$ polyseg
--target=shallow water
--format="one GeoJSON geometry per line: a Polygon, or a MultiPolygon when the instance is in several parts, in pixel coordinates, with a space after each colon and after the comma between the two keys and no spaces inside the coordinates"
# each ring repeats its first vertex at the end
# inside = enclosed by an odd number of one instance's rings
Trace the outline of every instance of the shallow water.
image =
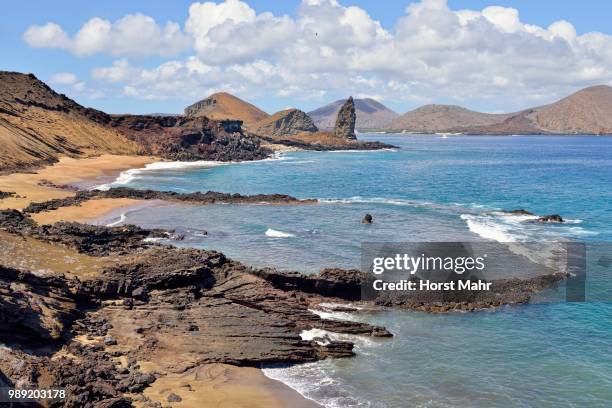
{"type": "MultiPolygon", "coordinates": [[[[125,215],[128,222],[154,227],[176,228],[187,235],[181,245],[216,249],[250,264],[311,272],[330,266],[358,267],[362,241],[428,241],[487,240],[523,242],[561,240],[610,242],[612,232],[612,138],[536,136],[507,137],[365,136],[402,147],[397,151],[361,152],[295,152],[267,161],[211,166],[169,167],[126,173],[120,181],[125,185],[183,192],[212,190],[250,194],[279,193],[320,200],[321,204],[302,206],[235,205],[189,206],[176,204],[157,206],[125,215]],[[560,225],[539,225],[499,211],[524,208],[537,214],[559,213],[570,222],[560,225]],[[366,211],[375,217],[372,226],[359,223],[366,211]]],[[[392,407],[415,406],[610,406],[612,402],[612,358],[608,350],[612,344],[612,305],[608,302],[563,303],[550,301],[557,293],[542,294],[538,303],[481,313],[436,315],[402,311],[352,317],[388,327],[396,336],[391,340],[358,339],[357,358],[320,362],[304,366],[266,369],[267,375],[285,381],[309,397],[331,406],[369,406],[392,407]]],[[[591,265],[588,286],[590,299],[609,300],[611,267],[591,265]]],[[[598,256],[608,251],[607,247],[599,247],[598,256]]]]}

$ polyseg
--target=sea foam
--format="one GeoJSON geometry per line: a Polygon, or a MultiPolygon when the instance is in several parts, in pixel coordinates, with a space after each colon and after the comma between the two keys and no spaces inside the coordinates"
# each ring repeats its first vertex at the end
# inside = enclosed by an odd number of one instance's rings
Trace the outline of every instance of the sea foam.
{"type": "Polygon", "coordinates": [[[283,238],[294,237],[294,235],[290,233],[285,232],[268,228],[265,233],[266,236],[274,238],[283,238]]]}

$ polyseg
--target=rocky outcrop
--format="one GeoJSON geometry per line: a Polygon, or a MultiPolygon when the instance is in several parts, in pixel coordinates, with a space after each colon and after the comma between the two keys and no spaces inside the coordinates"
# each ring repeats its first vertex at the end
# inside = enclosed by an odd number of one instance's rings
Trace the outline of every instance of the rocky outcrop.
{"type": "Polygon", "coordinates": [[[352,140],[356,140],[355,130],[356,116],[354,102],[352,96],[342,105],[339,111],[337,117],[334,129],[334,134],[340,138],[352,140]]]}
{"type": "Polygon", "coordinates": [[[562,223],[565,221],[564,220],[560,215],[556,214],[551,214],[553,215],[546,215],[538,218],[537,221],[541,223],[562,223]]]}
{"type": "Polygon", "coordinates": [[[36,213],[54,210],[62,207],[79,205],[88,200],[99,198],[109,198],[113,199],[126,198],[145,200],[158,200],[175,201],[202,205],[215,204],[317,204],[317,199],[307,199],[301,200],[289,195],[281,194],[264,194],[248,195],[224,193],[210,191],[206,192],[180,193],[169,191],[161,191],[146,189],[141,190],[127,187],[115,187],[108,190],[93,190],[77,191],[74,196],[42,202],[32,203],[23,209],[25,213],[36,213]]]}
{"type": "MultiPolygon", "coordinates": [[[[453,311],[473,311],[494,308],[510,304],[519,304],[528,302],[534,294],[544,289],[553,287],[569,277],[567,273],[552,273],[531,278],[520,278],[502,279],[490,281],[490,290],[428,291],[424,290],[404,291],[381,291],[374,300],[375,304],[382,306],[396,306],[433,313],[443,313],[453,311]]],[[[418,277],[412,278],[418,285],[418,277]]]]}
{"type": "Polygon", "coordinates": [[[259,138],[245,135],[242,129],[242,122],[238,120],[213,120],[203,116],[194,117],[176,116],[118,115],[108,115],[102,112],[89,109],[88,114],[91,119],[114,129],[136,143],[141,154],[154,155],[173,160],[183,161],[204,160],[231,161],[257,160],[268,157],[272,152],[262,147],[259,138]]]}
{"type": "MultiPolygon", "coordinates": [[[[356,115],[356,129],[365,131],[370,130],[374,130],[387,129],[392,120],[398,117],[399,115],[376,100],[370,98],[356,99],[354,100],[356,115]]],[[[326,130],[333,130],[338,113],[341,107],[347,100],[342,99],[333,102],[307,113],[313,120],[319,129],[326,130]]]]}
{"type": "Polygon", "coordinates": [[[70,282],[59,277],[52,277],[38,276],[6,267],[0,266],[0,328],[0,342],[15,342],[26,345],[43,345],[58,341],[80,314],[75,301],[70,290],[70,282]]]}
{"type": "MultiPolygon", "coordinates": [[[[320,294],[278,288],[259,273],[214,251],[157,246],[133,246],[134,231],[100,227],[94,235],[111,236],[124,247],[120,250],[108,239],[102,249],[89,245],[75,245],[84,252],[96,256],[113,252],[113,263],[96,276],[78,279],[59,275],[42,279],[29,272],[0,268],[0,305],[4,313],[0,316],[0,371],[2,384],[38,388],[47,386],[64,387],[69,390],[69,398],[52,406],[77,407],[130,406],[130,397],[146,405],[147,399],[140,393],[157,379],[155,374],[140,372],[137,361],[155,364],[157,373],[180,374],[197,365],[218,362],[259,367],[263,363],[292,363],[313,361],[329,357],[348,357],[354,355],[352,342],[331,340],[319,341],[302,339],[300,332],[313,328],[342,333],[383,337],[391,335],[383,328],[360,323],[323,319],[310,310],[312,304],[323,299],[320,294]]],[[[48,228],[40,228],[13,213],[14,224],[23,227],[23,232],[39,239],[56,237],[56,233],[48,228]]],[[[62,231],[64,243],[81,242],[81,231],[88,231],[88,226],[74,227],[62,231]]]]}
{"type": "Polygon", "coordinates": [[[373,222],[373,218],[371,214],[368,213],[363,217],[362,222],[364,224],[371,224],[373,222]]]}
{"type": "Polygon", "coordinates": [[[317,132],[318,130],[312,119],[303,111],[296,109],[288,109],[276,113],[273,115],[255,124],[251,132],[259,135],[279,137],[294,135],[297,135],[303,132],[317,132]]]}

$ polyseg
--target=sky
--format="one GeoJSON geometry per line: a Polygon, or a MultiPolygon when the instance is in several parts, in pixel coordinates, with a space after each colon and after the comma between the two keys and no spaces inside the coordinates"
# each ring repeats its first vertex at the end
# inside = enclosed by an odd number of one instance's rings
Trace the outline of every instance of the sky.
{"type": "Polygon", "coordinates": [[[427,103],[455,104],[486,112],[507,112],[552,102],[586,86],[612,83],[612,2],[604,0],[558,1],[538,0],[282,0],[167,1],[147,0],[86,2],[33,0],[6,4],[0,17],[0,69],[31,73],[79,103],[113,113],[180,113],[184,107],[217,91],[228,91],[272,113],[292,106],[307,111],[348,96],[373,97],[401,114],[427,103]]]}

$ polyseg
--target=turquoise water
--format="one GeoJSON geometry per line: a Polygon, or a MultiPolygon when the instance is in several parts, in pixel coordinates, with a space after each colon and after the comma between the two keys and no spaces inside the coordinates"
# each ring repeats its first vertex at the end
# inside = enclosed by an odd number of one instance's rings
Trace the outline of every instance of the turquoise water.
{"type": "MultiPolygon", "coordinates": [[[[250,264],[311,272],[330,266],[359,267],[361,241],[432,241],[485,240],[526,242],[572,240],[592,243],[612,241],[612,137],[538,137],[398,136],[364,135],[360,138],[381,140],[400,147],[394,151],[364,152],[294,152],[266,161],[197,167],[169,167],[124,173],[119,181],[133,187],[180,191],[219,191],[247,193],[286,193],[302,198],[318,198],[321,204],[306,206],[230,205],[204,206],[158,205],[126,214],[126,221],[152,227],[176,228],[187,236],[180,245],[217,249],[250,264]],[[538,225],[502,213],[498,210],[524,208],[537,214],[559,213],[569,221],[561,225],[538,225]],[[372,226],[359,223],[366,211],[375,217],[372,226]]],[[[396,336],[391,340],[356,339],[358,357],[286,368],[267,368],[266,374],[286,382],[310,398],[329,406],[403,407],[408,406],[445,407],[612,406],[612,306],[609,301],[612,268],[595,264],[599,256],[612,251],[600,245],[589,266],[587,303],[551,302],[559,293],[544,293],[532,304],[470,314],[431,315],[407,311],[342,316],[387,326],[396,336]]]]}

